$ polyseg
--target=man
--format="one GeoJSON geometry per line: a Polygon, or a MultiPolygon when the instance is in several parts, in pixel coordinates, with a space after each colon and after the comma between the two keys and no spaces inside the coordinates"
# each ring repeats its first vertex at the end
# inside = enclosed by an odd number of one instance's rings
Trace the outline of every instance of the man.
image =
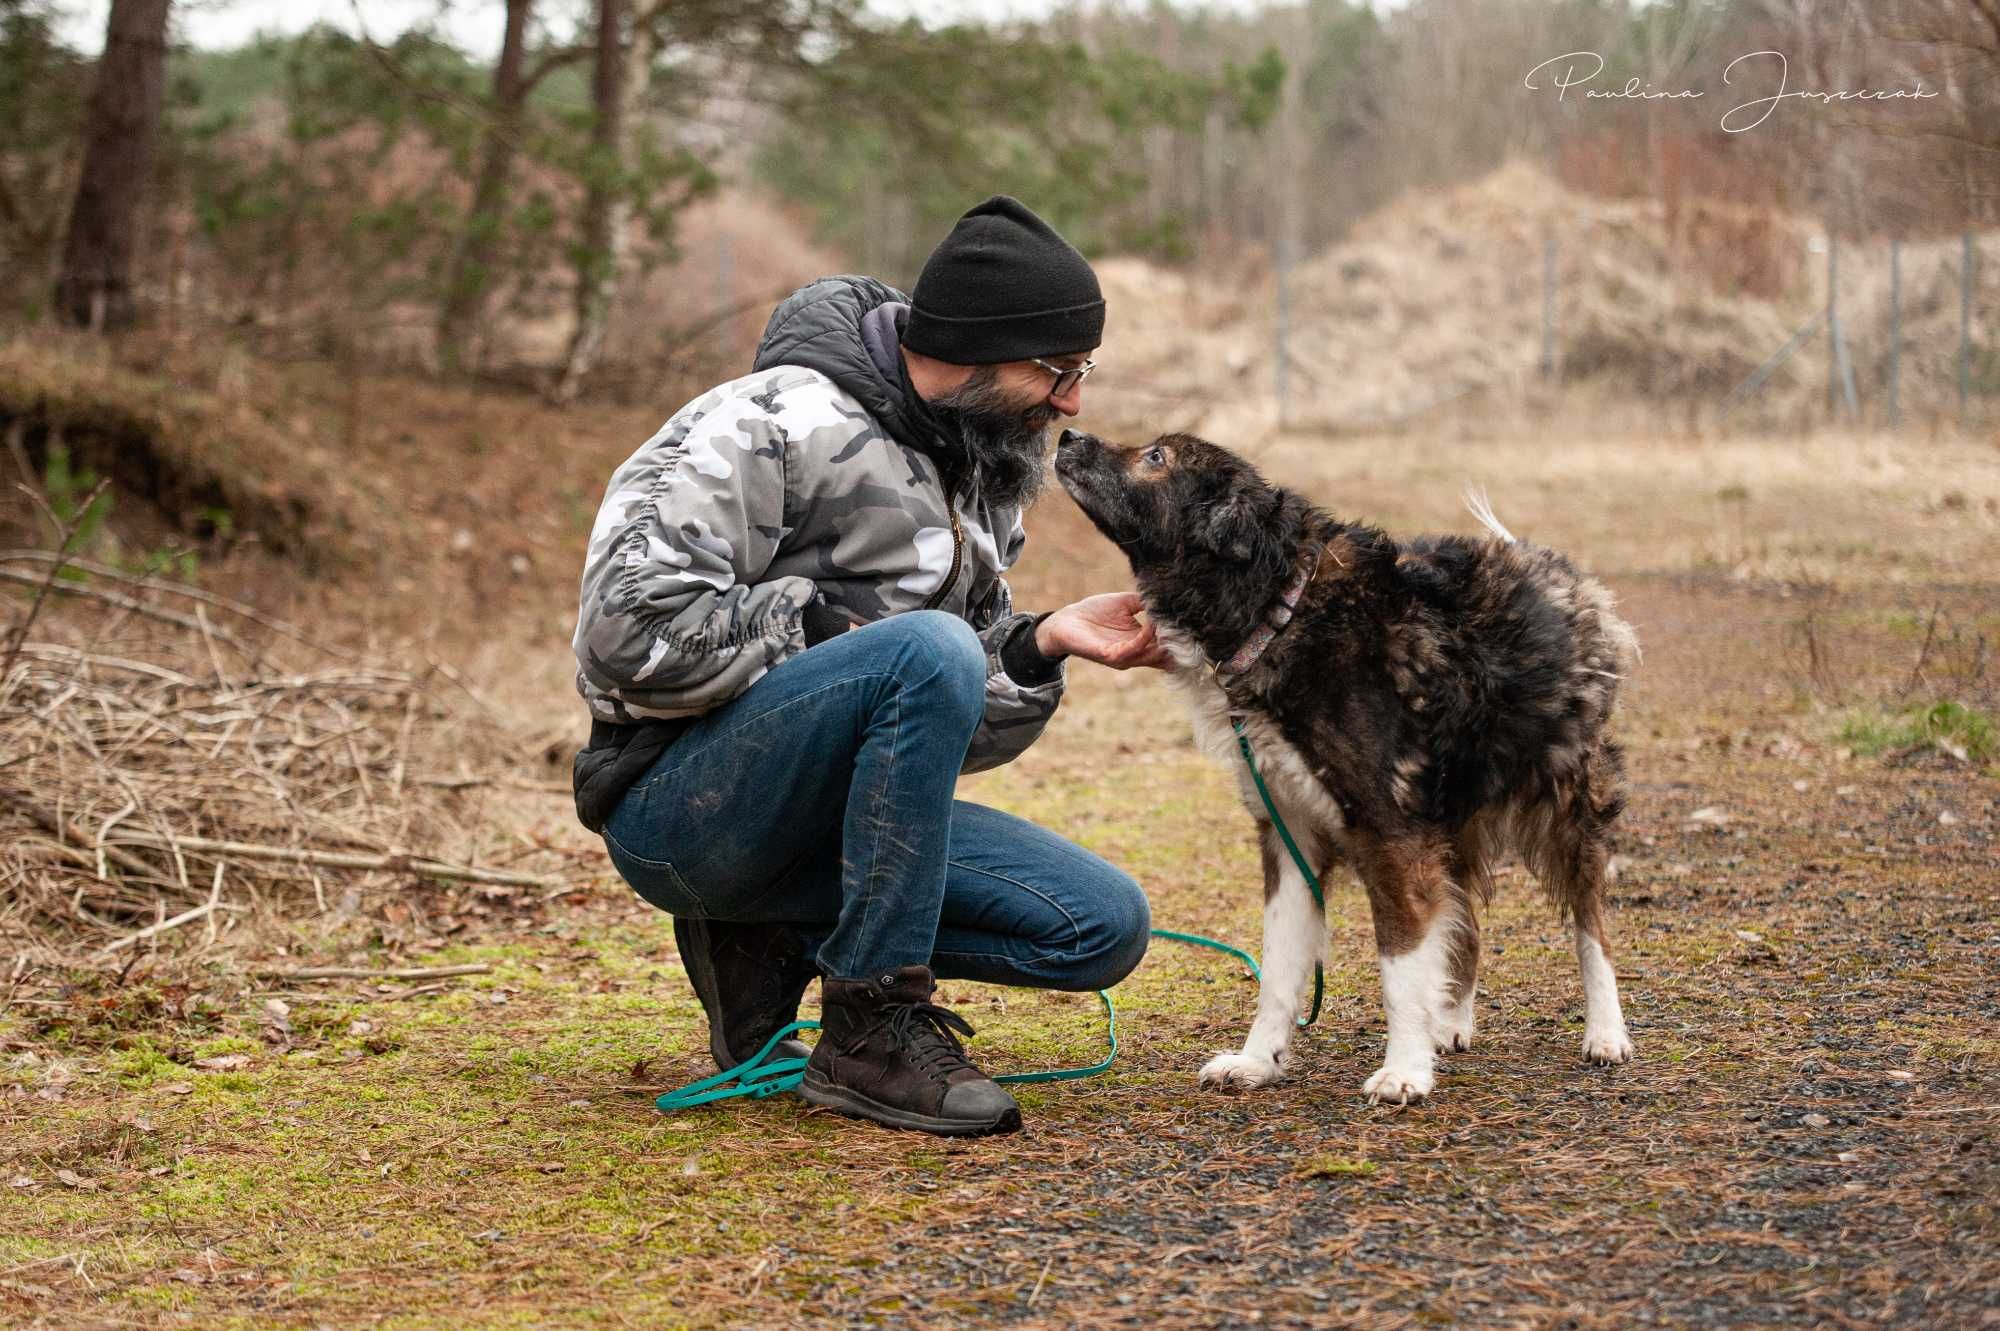
{"type": "Polygon", "coordinates": [[[822,1029],[800,1085],[805,1098],[847,1115],[953,1136],[1018,1130],[1015,1101],[971,1063],[957,1037],[971,1026],[932,999],[937,976],[1071,990],[1109,987],[1136,967],[1148,941],[1148,903],[1132,878],[1082,849],[1014,816],[952,798],[957,775],[1010,761],[1039,736],[1061,698],[1068,655],[1122,669],[1166,660],[1132,593],[1100,594],[1042,616],[1015,613],[1004,575],[1025,542],[1020,516],[1044,482],[1051,423],[1077,413],[1106,309],[1094,274],[1080,254],[1023,204],[1000,195],[968,211],[926,262],[911,298],[866,277],[829,277],[799,290],[773,312],[750,373],[685,405],[614,474],[591,537],[575,646],[593,737],[576,762],[578,816],[603,835],[614,865],[644,899],[674,915],[679,951],[708,1018],[711,1053],[723,1068],[741,1063],[792,1020],[809,980],[822,975],[822,1029]]]}

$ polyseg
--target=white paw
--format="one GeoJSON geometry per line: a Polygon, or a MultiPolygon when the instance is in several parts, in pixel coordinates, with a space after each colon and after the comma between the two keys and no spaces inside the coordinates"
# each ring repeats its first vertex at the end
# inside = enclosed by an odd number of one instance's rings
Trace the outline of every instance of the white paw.
{"type": "Polygon", "coordinates": [[[1433,1089],[1434,1073],[1431,1065],[1426,1061],[1422,1063],[1388,1063],[1368,1078],[1362,1088],[1372,1102],[1407,1104],[1425,1099],[1433,1089]]]}
{"type": "Polygon", "coordinates": [[[1439,1053],[1465,1052],[1471,1048],[1475,1029],[1475,1014],[1470,1002],[1446,1008],[1433,1017],[1432,1028],[1434,1046],[1439,1053]]]}
{"type": "Polygon", "coordinates": [[[1254,1089],[1275,1083],[1283,1076],[1283,1069],[1280,1060],[1253,1056],[1246,1053],[1225,1053],[1216,1054],[1201,1070],[1199,1075],[1200,1085],[1232,1089],[1254,1089]]]}
{"type": "Polygon", "coordinates": [[[1623,1064],[1630,1061],[1634,1053],[1634,1047],[1625,1028],[1621,1025],[1603,1030],[1587,1029],[1583,1040],[1583,1058],[1593,1064],[1623,1064]]]}

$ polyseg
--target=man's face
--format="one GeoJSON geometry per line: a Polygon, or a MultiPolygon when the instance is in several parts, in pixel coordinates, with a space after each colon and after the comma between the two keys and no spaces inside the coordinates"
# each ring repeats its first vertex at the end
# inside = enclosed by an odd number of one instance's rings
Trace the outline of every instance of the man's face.
{"type": "MultiPolygon", "coordinates": [[[[992,367],[1000,384],[1009,392],[1034,409],[1044,411],[1043,428],[1053,424],[1058,417],[1074,417],[1080,413],[1083,383],[1080,379],[1059,396],[1050,393],[1055,377],[1050,371],[1032,361],[1013,361],[992,367]]],[[[1089,358],[1088,352],[1042,357],[1043,363],[1062,369],[1081,368],[1089,358]]]]}
{"type": "MultiPolygon", "coordinates": [[[[1081,409],[1082,382],[1074,383],[1061,397],[1050,394],[1055,376],[1029,360],[978,366],[960,386],[928,402],[931,410],[956,428],[970,451],[984,494],[992,503],[1024,509],[1032,505],[1046,479],[1050,429],[1060,417],[1075,416],[1081,409]]],[[[1086,353],[1042,358],[1059,369],[1079,366],[1088,358],[1086,353]]]]}

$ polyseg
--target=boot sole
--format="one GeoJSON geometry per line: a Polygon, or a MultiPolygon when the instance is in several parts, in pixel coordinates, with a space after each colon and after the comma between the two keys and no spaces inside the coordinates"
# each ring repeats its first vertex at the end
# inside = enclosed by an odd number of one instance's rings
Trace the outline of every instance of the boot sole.
{"type": "Polygon", "coordinates": [[[994,1120],[969,1120],[923,1115],[880,1103],[849,1088],[834,1085],[808,1068],[797,1090],[809,1102],[849,1117],[864,1119],[887,1127],[921,1131],[941,1136],[972,1137],[1007,1134],[1020,1131],[1022,1123],[1018,1107],[1011,1107],[994,1120]]]}

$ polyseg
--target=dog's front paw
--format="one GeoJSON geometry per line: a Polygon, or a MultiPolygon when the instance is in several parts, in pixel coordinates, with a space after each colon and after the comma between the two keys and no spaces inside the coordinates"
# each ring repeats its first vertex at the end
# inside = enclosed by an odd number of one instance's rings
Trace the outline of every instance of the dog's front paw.
{"type": "Polygon", "coordinates": [[[1600,1065],[1625,1064],[1634,1056],[1634,1046],[1625,1028],[1621,1024],[1604,1030],[1586,1029],[1582,1049],[1584,1059],[1588,1062],[1600,1065]]]}
{"type": "Polygon", "coordinates": [[[1200,1085],[1228,1089],[1254,1089],[1275,1083],[1283,1076],[1283,1068],[1279,1060],[1254,1056],[1246,1053],[1225,1053],[1216,1054],[1199,1072],[1200,1085]]]}
{"type": "Polygon", "coordinates": [[[1427,1060],[1423,1063],[1388,1063],[1369,1077],[1362,1088],[1372,1103],[1388,1103],[1407,1104],[1423,1100],[1431,1094],[1434,1082],[1434,1070],[1427,1060]]]}

